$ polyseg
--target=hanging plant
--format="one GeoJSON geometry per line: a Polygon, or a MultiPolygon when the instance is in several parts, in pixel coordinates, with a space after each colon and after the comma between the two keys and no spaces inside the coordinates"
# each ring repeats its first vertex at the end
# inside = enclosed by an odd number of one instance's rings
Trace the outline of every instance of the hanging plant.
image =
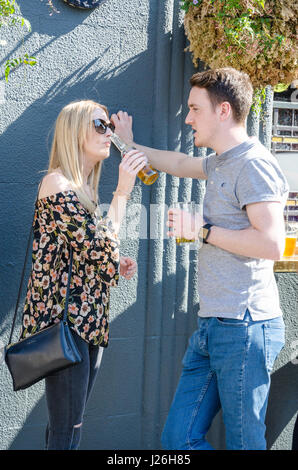
{"type": "Polygon", "coordinates": [[[190,43],[189,49],[192,53],[195,67],[200,59],[209,67],[214,68],[230,66],[247,73],[250,77],[255,90],[261,90],[268,85],[274,86],[280,83],[289,84],[298,76],[297,69],[297,58],[298,54],[297,38],[298,4],[292,0],[186,0],[181,3],[181,8],[186,11],[184,21],[185,31],[190,43]]]}

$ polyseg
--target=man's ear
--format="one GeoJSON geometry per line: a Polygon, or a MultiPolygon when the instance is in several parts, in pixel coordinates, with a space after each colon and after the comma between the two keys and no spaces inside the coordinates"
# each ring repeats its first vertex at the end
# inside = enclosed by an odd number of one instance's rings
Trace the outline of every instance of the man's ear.
{"type": "Polygon", "coordinates": [[[231,117],[232,117],[232,110],[231,105],[229,102],[225,101],[220,104],[220,111],[219,116],[222,121],[224,121],[231,117]]]}

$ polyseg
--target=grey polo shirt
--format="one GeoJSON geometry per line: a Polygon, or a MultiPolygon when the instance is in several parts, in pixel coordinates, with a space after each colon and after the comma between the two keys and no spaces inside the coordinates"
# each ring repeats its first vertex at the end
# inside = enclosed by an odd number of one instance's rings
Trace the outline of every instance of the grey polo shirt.
{"type": "MultiPolygon", "coordinates": [[[[208,178],[203,206],[203,214],[205,222],[217,226],[234,230],[245,229],[251,225],[246,212],[246,205],[263,201],[280,201],[284,206],[288,195],[288,184],[274,156],[253,136],[241,144],[219,155],[213,154],[203,159],[203,169],[208,178]]],[[[242,319],[248,307],[253,320],[260,320],[272,318],[282,315],[279,303],[279,296],[273,270],[273,260],[251,258],[234,254],[210,244],[204,244],[199,251],[198,262],[198,275],[200,302],[199,316],[206,317],[213,316],[242,319]]]]}

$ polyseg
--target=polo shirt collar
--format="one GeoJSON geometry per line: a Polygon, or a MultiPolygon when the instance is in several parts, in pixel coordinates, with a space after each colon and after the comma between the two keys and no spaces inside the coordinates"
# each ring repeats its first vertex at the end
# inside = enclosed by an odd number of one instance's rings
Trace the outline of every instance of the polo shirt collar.
{"type": "Polygon", "coordinates": [[[225,161],[235,156],[239,156],[241,154],[246,152],[255,145],[258,141],[257,137],[253,136],[251,137],[250,137],[245,141],[240,144],[235,146],[228,150],[220,154],[216,154],[216,159],[217,157],[218,162],[223,161],[225,161]]]}

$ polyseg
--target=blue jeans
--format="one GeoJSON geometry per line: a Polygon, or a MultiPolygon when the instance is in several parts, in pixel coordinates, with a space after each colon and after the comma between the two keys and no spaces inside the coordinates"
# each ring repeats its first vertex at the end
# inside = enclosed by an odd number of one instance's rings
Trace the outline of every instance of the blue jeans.
{"type": "Polygon", "coordinates": [[[103,349],[102,347],[92,345],[83,340],[79,335],[72,331],[72,335],[81,354],[82,358],[82,362],[53,374],[45,379],[47,407],[48,407],[49,422],[46,431],[46,450],[78,450],[81,436],[81,426],[86,405],[94,384],[98,372],[102,357],[103,349]]]}
{"type": "Polygon", "coordinates": [[[212,450],[211,445],[207,442],[205,437],[217,412],[222,408],[226,435],[226,448],[237,450],[266,450],[265,429],[265,419],[270,383],[270,375],[275,359],[284,345],[284,323],[282,317],[260,321],[252,321],[248,309],[243,320],[210,317],[198,319],[198,328],[191,337],[183,361],[183,370],[162,435],[162,445],[164,449],[201,449],[212,450]]]}

